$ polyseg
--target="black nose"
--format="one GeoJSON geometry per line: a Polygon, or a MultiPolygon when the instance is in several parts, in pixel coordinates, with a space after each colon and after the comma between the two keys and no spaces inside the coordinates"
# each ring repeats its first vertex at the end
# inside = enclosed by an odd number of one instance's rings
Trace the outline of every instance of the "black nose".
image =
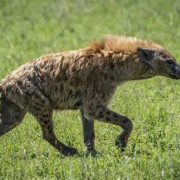
{"type": "Polygon", "coordinates": [[[176,76],[176,79],[180,79],[180,65],[178,63],[176,67],[175,66],[175,71],[174,75],[176,76]]]}

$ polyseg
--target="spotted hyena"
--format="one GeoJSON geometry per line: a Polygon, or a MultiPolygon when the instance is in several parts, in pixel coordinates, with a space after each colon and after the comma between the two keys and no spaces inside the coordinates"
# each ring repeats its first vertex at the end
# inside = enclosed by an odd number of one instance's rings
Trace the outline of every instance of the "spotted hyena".
{"type": "Polygon", "coordinates": [[[126,81],[133,80],[147,79],[156,76],[163,76],[175,79],[180,79],[180,67],[173,56],[164,48],[152,41],[144,41],[136,38],[126,37],[108,36],[102,40],[94,42],[84,49],[50,54],[42,56],[23,65],[13,72],[0,83],[1,99],[0,135],[1,136],[21,123],[27,111],[31,113],[37,120],[41,126],[43,137],[46,140],[53,146],[65,155],[74,155],[77,151],[75,148],[67,146],[58,140],[54,132],[52,116],[53,109],[61,110],[74,109],[80,109],[82,117],[84,137],[84,143],[88,150],[94,150],[94,142],[95,138],[94,129],[94,120],[114,124],[119,126],[124,130],[121,134],[117,136],[115,143],[122,151],[125,147],[133,127],[132,121],[125,116],[116,113],[109,109],[107,106],[116,90],[117,86],[126,81]]]}

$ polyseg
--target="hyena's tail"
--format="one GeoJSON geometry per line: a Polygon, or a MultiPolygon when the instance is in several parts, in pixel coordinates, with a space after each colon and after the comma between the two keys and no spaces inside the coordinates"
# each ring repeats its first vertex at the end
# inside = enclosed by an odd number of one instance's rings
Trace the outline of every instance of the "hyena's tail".
{"type": "Polygon", "coordinates": [[[1,104],[2,100],[2,86],[0,84],[0,124],[2,123],[1,114],[2,116],[1,112],[2,114],[2,102],[1,104]]]}
{"type": "Polygon", "coordinates": [[[4,135],[7,132],[14,128],[21,123],[26,113],[26,111],[22,109],[18,106],[10,101],[6,96],[4,93],[4,90],[2,86],[0,84],[0,97],[1,95],[0,102],[0,136],[4,135]]]}
{"type": "Polygon", "coordinates": [[[2,89],[3,91],[1,84],[0,86],[0,117],[1,115],[1,103],[2,93],[2,89]]]}

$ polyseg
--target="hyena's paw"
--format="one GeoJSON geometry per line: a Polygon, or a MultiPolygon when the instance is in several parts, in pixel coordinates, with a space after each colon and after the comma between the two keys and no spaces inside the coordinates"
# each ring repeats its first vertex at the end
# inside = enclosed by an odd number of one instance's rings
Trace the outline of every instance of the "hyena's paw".
{"type": "Polygon", "coordinates": [[[115,146],[116,144],[117,148],[123,152],[124,151],[127,144],[127,141],[123,138],[119,136],[118,136],[115,141],[115,146]]]}
{"type": "Polygon", "coordinates": [[[87,143],[86,141],[84,145],[86,146],[88,152],[91,152],[95,151],[94,142],[95,141],[88,141],[87,143]]]}
{"type": "Polygon", "coordinates": [[[77,154],[77,149],[73,148],[74,147],[64,146],[62,149],[62,153],[66,156],[72,156],[76,154],[77,154]]]}

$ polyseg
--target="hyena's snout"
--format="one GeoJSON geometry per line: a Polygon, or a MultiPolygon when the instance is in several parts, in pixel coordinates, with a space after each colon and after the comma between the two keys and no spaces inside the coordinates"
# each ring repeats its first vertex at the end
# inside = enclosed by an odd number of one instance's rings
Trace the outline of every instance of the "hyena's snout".
{"type": "Polygon", "coordinates": [[[164,70],[164,76],[174,79],[180,79],[180,65],[178,63],[174,61],[169,61],[171,62],[167,63],[167,65],[164,70]]]}
{"type": "Polygon", "coordinates": [[[177,62],[174,66],[174,67],[171,68],[171,72],[170,77],[174,79],[180,79],[180,66],[177,62]]]}

